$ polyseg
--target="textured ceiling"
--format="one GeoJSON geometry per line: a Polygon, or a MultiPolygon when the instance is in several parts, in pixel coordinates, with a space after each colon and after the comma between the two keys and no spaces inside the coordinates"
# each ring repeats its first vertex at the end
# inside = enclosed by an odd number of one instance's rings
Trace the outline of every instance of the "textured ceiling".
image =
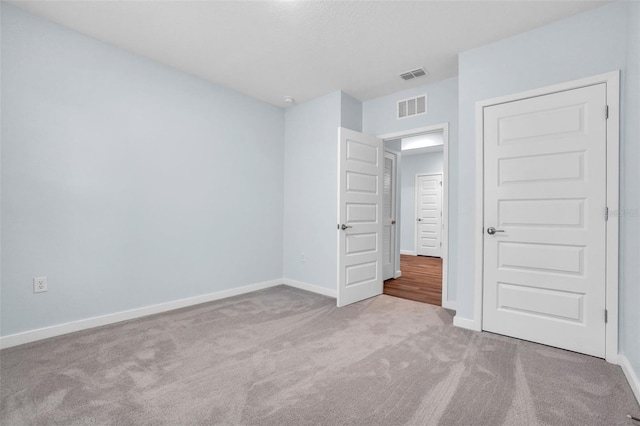
{"type": "Polygon", "coordinates": [[[603,1],[359,1],[343,2],[263,1],[259,2],[237,1],[21,1],[12,3],[23,9],[132,52],[282,107],[284,96],[292,96],[299,102],[341,89],[362,101],[457,75],[457,53],[599,6],[603,1]],[[408,82],[399,78],[399,73],[422,66],[431,74],[408,82]]]}

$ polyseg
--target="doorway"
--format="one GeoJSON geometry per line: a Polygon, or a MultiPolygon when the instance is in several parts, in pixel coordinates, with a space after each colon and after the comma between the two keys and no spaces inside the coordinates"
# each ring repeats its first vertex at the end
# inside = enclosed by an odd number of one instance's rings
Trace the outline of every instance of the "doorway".
{"type": "MultiPolygon", "coordinates": [[[[396,190],[395,205],[391,209],[389,222],[394,224],[395,239],[387,232],[383,237],[383,247],[390,246],[395,248],[395,274],[385,274],[384,293],[390,295],[454,309],[456,303],[448,298],[447,284],[448,230],[448,179],[448,124],[443,124],[415,130],[380,136],[384,141],[386,154],[395,157],[395,172],[390,176],[392,187],[396,190]]],[[[383,202],[386,208],[391,202],[383,202]]]]}

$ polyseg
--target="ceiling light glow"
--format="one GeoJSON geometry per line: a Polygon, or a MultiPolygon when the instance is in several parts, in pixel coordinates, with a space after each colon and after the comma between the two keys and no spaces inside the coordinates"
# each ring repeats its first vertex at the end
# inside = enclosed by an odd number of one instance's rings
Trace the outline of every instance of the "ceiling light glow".
{"type": "Polygon", "coordinates": [[[443,133],[429,133],[422,135],[409,137],[401,139],[401,151],[423,148],[436,146],[443,145],[443,133]]]}

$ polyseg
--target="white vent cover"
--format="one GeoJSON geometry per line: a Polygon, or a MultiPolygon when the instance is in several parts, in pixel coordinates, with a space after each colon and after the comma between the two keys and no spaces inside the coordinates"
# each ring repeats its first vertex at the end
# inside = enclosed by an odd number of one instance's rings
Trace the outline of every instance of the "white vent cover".
{"type": "Polygon", "coordinates": [[[417,97],[413,98],[406,99],[398,101],[397,114],[398,119],[419,115],[427,113],[427,95],[422,95],[417,97]]]}
{"type": "Polygon", "coordinates": [[[410,80],[415,78],[424,76],[428,75],[428,72],[423,68],[419,68],[417,69],[405,72],[400,75],[401,78],[405,80],[410,80]]]}

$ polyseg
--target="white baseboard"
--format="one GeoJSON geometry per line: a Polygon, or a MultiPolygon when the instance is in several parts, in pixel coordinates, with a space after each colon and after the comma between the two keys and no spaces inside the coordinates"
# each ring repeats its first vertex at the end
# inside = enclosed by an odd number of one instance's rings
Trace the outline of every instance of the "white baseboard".
{"type": "Polygon", "coordinates": [[[124,321],[204,303],[272,287],[283,284],[282,278],[231,289],[202,295],[134,309],[85,319],[37,329],[0,337],[0,349],[6,348],[74,332],[124,321]]]}
{"type": "Polygon", "coordinates": [[[626,357],[622,354],[619,354],[618,358],[618,362],[621,367],[630,386],[639,404],[640,404],[640,377],[636,371],[633,368],[626,357]]]}
{"type": "Polygon", "coordinates": [[[399,270],[395,272],[394,277],[394,278],[398,278],[402,276],[402,274],[400,270],[399,270]]]}
{"type": "Polygon", "coordinates": [[[294,280],[285,278],[282,282],[286,285],[304,290],[319,294],[330,297],[335,298],[337,297],[337,291],[323,287],[322,287],[304,282],[294,280]]]}
{"type": "Polygon", "coordinates": [[[404,255],[418,256],[416,251],[404,250],[400,250],[400,253],[404,255]]]}
{"type": "Polygon", "coordinates": [[[463,328],[475,331],[481,331],[480,329],[474,320],[463,318],[458,315],[456,315],[453,319],[453,325],[457,327],[463,328]]]}

